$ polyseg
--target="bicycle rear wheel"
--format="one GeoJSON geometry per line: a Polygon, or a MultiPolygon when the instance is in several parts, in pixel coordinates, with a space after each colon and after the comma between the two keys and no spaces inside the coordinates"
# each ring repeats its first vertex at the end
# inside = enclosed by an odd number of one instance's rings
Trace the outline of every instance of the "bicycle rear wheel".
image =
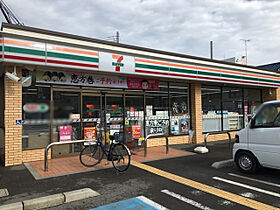
{"type": "Polygon", "coordinates": [[[80,161],[84,166],[88,167],[92,167],[96,165],[101,162],[102,159],[104,154],[102,149],[101,148],[101,147],[96,144],[92,144],[94,145],[89,145],[84,147],[80,153],[80,161]]]}
{"type": "Polygon", "coordinates": [[[112,148],[110,154],[111,159],[112,157],[112,163],[114,167],[117,171],[122,172],[126,171],[129,167],[130,166],[130,162],[131,154],[129,150],[124,144],[118,143],[119,144],[114,144],[112,148]]]}

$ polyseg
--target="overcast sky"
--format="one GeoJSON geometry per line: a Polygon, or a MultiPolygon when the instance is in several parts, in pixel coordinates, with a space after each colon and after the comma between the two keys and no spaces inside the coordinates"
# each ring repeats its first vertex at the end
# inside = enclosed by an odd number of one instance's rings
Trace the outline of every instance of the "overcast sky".
{"type": "MultiPolygon", "coordinates": [[[[79,0],[5,0],[5,1],[25,25],[46,29],[64,32],[96,38],[104,39],[115,34],[118,30],[120,33],[120,41],[123,43],[141,46],[174,52],[178,52],[201,57],[209,57],[209,41],[214,40],[214,59],[220,59],[244,55],[244,43],[239,39],[248,39],[252,40],[248,44],[248,62],[252,65],[257,65],[280,61],[280,1],[271,1],[267,0],[259,1],[235,0],[79,0]]],[[[0,21],[4,21],[3,15],[0,21]]]]}

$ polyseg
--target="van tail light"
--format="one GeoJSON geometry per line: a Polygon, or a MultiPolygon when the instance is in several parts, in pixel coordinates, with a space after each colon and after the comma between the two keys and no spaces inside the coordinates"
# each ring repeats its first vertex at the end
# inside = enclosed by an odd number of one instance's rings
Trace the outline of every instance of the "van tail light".
{"type": "Polygon", "coordinates": [[[235,143],[239,143],[239,136],[237,135],[235,135],[235,143]]]}

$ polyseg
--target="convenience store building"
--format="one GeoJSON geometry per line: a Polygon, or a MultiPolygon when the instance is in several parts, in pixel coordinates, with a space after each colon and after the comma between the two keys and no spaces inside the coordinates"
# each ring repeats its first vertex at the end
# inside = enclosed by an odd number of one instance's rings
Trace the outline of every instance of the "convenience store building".
{"type": "MultiPolygon", "coordinates": [[[[208,141],[226,139],[225,131],[230,131],[232,136],[240,129],[246,126],[259,105],[264,101],[280,99],[280,81],[279,74],[262,70],[256,67],[236,64],[133,46],[34,28],[3,23],[0,41],[1,58],[0,79],[0,146],[1,160],[5,166],[14,165],[44,159],[44,148],[51,142],[94,138],[97,132],[96,127],[103,127],[103,140],[108,139],[109,135],[115,134],[119,140],[132,144],[140,144],[147,135],[169,131],[169,144],[198,143],[202,142],[205,134],[209,132],[218,132],[210,136],[208,141]],[[7,72],[21,78],[21,82],[16,82],[7,76],[7,72]],[[193,133],[192,139],[188,133],[193,133]]],[[[61,157],[78,153],[81,145],[59,146],[52,148],[50,156],[55,157],[61,157]]],[[[148,141],[148,146],[157,146],[166,144],[163,138],[153,138],[148,141]]]]}

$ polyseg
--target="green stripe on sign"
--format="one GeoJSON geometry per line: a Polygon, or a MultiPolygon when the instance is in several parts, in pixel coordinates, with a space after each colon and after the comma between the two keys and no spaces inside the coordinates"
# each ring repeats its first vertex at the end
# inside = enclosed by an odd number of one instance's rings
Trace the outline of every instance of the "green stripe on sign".
{"type": "Polygon", "coordinates": [[[2,51],[3,47],[1,45],[0,47],[0,51],[2,51]]]}
{"type": "Polygon", "coordinates": [[[175,72],[186,73],[195,74],[199,73],[195,70],[184,69],[178,68],[172,68],[171,66],[170,71],[175,72]]]}
{"type": "Polygon", "coordinates": [[[21,48],[8,46],[4,46],[4,51],[17,53],[28,54],[40,56],[45,56],[45,51],[36,50],[30,49],[21,48]]]}
{"type": "Polygon", "coordinates": [[[185,69],[180,68],[176,68],[170,67],[172,68],[162,66],[158,66],[152,65],[135,63],[137,64],[135,66],[140,68],[151,69],[159,70],[168,71],[168,69],[172,72],[180,73],[184,73],[188,74],[197,75],[212,76],[220,78],[239,79],[250,81],[268,82],[271,83],[280,84],[280,81],[274,80],[265,79],[256,77],[247,77],[239,75],[229,74],[225,74],[207,71],[200,71],[185,69]]]}
{"type": "Polygon", "coordinates": [[[47,52],[47,56],[51,57],[60,58],[66,59],[77,60],[83,61],[96,62],[94,63],[99,62],[99,59],[97,58],[88,57],[84,56],[75,55],[71,54],[67,54],[52,52],[47,52]]]}
{"type": "Polygon", "coordinates": [[[159,66],[150,65],[146,64],[141,64],[137,63],[136,62],[135,67],[138,68],[152,69],[156,70],[169,71],[169,67],[159,66]]]}

